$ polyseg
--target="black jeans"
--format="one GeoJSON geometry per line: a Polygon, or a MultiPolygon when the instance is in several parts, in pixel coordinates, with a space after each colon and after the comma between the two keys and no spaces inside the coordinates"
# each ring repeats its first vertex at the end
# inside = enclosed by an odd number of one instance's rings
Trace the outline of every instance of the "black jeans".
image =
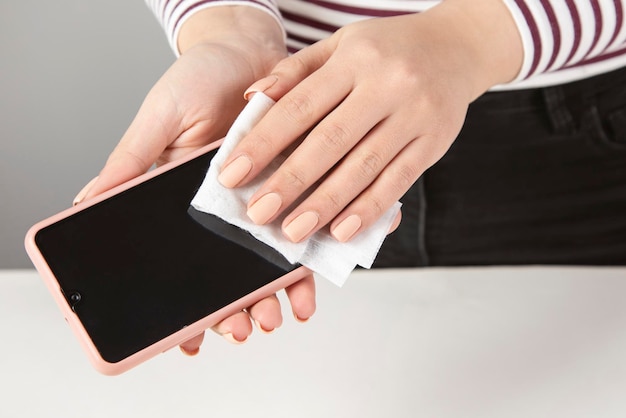
{"type": "Polygon", "coordinates": [[[387,237],[375,262],[375,267],[507,265],[626,265],[626,68],[607,74],[555,87],[503,92],[489,92],[471,104],[463,130],[447,154],[424,174],[403,198],[403,220],[398,230],[387,237]]]}

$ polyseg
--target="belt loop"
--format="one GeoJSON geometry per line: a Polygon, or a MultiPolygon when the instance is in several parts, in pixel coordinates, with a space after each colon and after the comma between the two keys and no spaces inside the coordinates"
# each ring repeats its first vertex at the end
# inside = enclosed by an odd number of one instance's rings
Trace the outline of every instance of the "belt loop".
{"type": "Polygon", "coordinates": [[[576,127],[574,119],[566,104],[566,98],[562,86],[556,86],[552,87],[541,88],[548,118],[549,119],[554,133],[559,134],[570,134],[576,132],[576,127]]]}

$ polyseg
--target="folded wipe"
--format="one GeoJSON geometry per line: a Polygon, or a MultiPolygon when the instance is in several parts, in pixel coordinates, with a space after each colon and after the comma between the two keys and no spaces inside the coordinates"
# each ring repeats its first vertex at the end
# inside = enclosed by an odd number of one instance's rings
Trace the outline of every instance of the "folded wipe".
{"type": "MultiPolygon", "coordinates": [[[[226,188],[219,183],[217,177],[226,158],[238,143],[273,105],[274,101],[262,93],[256,93],[237,118],[224,139],[222,144],[211,162],[206,176],[191,203],[194,209],[216,216],[228,223],[245,230],[258,240],[273,248],[292,264],[298,263],[307,267],[317,275],[331,281],[341,287],[357,265],[366,268],[370,268],[401,206],[399,201],[383,215],[375,224],[346,243],[337,242],[325,227],[306,240],[298,243],[294,243],[285,238],[281,232],[282,216],[267,225],[256,225],[246,215],[248,201],[253,194],[284,161],[285,156],[279,156],[252,181],[244,186],[231,189],[226,188]]],[[[287,214],[290,210],[284,210],[283,215],[287,214]]]]}

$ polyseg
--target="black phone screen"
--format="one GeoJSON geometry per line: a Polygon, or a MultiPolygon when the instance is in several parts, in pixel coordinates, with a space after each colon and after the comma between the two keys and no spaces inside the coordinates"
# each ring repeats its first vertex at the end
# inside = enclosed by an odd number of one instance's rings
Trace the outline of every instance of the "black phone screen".
{"type": "Polygon", "coordinates": [[[56,277],[68,303],[77,314],[104,360],[115,363],[193,323],[280,277],[290,270],[269,261],[254,251],[210,230],[192,217],[188,211],[190,203],[204,178],[211,159],[217,150],[213,150],[42,229],[36,234],[35,242],[56,277]]]}

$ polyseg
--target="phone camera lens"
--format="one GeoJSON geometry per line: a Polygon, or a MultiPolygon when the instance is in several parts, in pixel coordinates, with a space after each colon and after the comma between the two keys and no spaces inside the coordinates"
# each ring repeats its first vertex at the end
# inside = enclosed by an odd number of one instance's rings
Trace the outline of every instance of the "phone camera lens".
{"type": "Polygon", "coordinates": [[[76,305],[82,300],[82,295],[78,292],[73,292],[69,294],[69,300],[72,310],[74,310],[76,305]]]}

